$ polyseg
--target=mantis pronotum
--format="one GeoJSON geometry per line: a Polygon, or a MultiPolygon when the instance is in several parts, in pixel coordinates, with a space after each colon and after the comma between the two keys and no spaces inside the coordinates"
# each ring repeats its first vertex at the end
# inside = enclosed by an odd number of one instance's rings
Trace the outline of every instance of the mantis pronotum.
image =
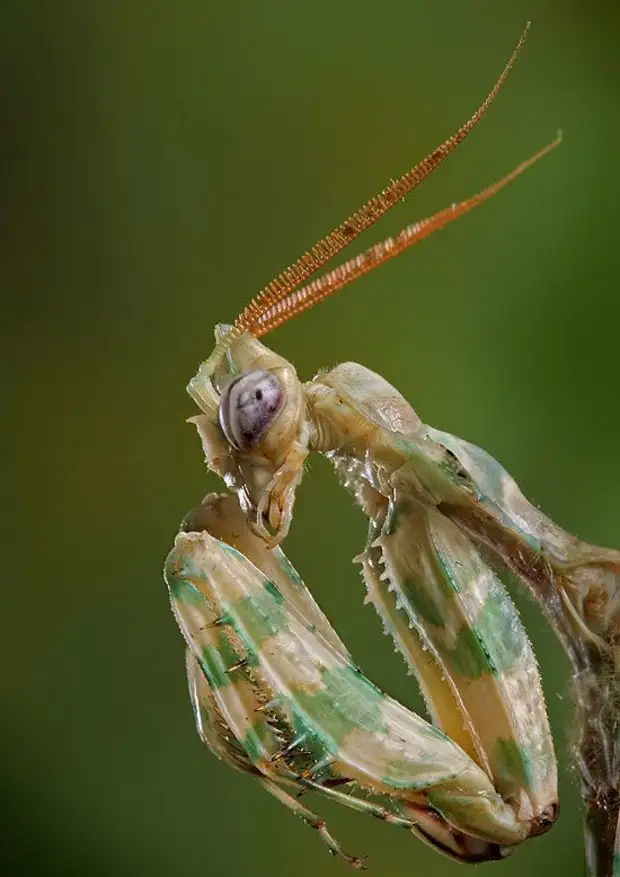
{"type": "Polygon", "coordinates": [[[358,211],[267,286],[231,325],[216,328],[216,347],[187,388],[202,412],[194,418],[209,468],[225,481],[229,495],[210,494],[185,520],[165,567],[172,605],[186,642],[190,692],[200,737],[224,761],[249,774],[318,831],[333,853],[362,868],[363,859],[346,854],[324,824],[299,798],[308,789],[407,829],[460,862],[476,862],[505,857],[522,841],[550,829],[557,815],[556,759],[535,657],[519,616],[495,570],[504,568],[522,579],[540,605],[572,661],[581,735],[576,751],[586,809],[588,867],[598,877],[618,873],[615,833],[618,814],[616,622],[620,553],[586,545],[559,528],[526,500],[509,474],[484,450],[424,424],[394,387],[361,365],[346,363],[301,384],[293,366],[257,339],[490,198],[558,144],[559,137],[497,182],[472,197],[415,224],[313,281],[314,274],[423,180],[462,142],[488,109],[503,84],[525,40],[527,28],[494,87],[469,121],[421,162],[358,211]],[[288,532],[305,461],[310,453],[324,454],[369,520],[368,539],[359,557],[368,597],[422,689],[432,722],[427,722],[378,690],[364,677],[279,546],[288,532]]]}

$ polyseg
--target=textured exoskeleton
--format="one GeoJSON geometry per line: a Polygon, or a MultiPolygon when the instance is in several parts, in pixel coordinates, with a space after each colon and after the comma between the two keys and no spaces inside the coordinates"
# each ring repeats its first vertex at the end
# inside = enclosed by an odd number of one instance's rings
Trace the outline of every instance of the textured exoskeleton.
{"type": "MultiPolygon", "coordinates": [[[[445,734],[381,692],[365,678],[280,549],[267,549],[263,540],[251,532],[234,496],[211,495],[186,519],[165,567],[172,605],[188,645],[188,675],[199,734],[216,755],[233,766],[259,777],[264,786],[321,831],[333,851],[359,866],[364,860],[344,854],[323,823],[290,794],[313,787],[354,808],[405,826],[453,857],[473,862],[503,857],[532,830],[498,794],[487,773],[445,734]],[[359,796],[370,791],[374,800],[359,796]]],[[[499,755],[507,781],[512,761],[519,770],[521,753],[499,742],[499,755]]],[[[547,782],[554,783],[553,752],[543,753],[547,782]]]]}
{"type": "MultiPolygon", "coordinates": [[[[243,395],[245,382],[260,389],[261,403],[269,404],[269,382],[275,379],[284,392],[272,423],[267,426],[262,439],[245,452],[233,447],[218,423],[205,414],[194,417],[209,464],[238,494],[240,505],[256,533],[251,553],[247,533],[241,552],[264,569],[264,552],[278,537],[266,532],[260,508],[278,536],[287,529],[305,456],[312,451],[326,454],[370,520],[367,547],[359,558],[371,601],[421,685],[435,728],[400,707],[398,727],[416,736],[419,755],[411,748],[403,758],[408,775],[427,770],[427,754],[435,752],[434,771],[441,770],[441,784],[426,792],[424,834],[442,849],[470,862],[499,856],[516,843],[551,826],[556,814],[556,763],[535,657],[517,612],[497,576],[470,539],[440,508],[443,500],[471,494],[475,484],[437,433],[425,427],[402,396],[382,378],[359,365],[346,364],[301,385],[292,366],[251,336],[243,336],[231,344],[226,366],[214,376],[224,404],[237,405],[236,410],[217,413],[230,433],[241,403],[232,390],[237,386],[243,395]],[[468,789],[467,776],[475,777],[474,786],[468,789]],[[440,727],[453,742],[437,735],[440,727]]],[[[356,774],[350,763],[327,751],[312,764],[305,726],[289,722],[300,733],[287,740],[288,758],[328,770],[327,781],[350,779],[365,789],[399,801],[406,783],[393,775],[381,785],[379,771],[356,774]]],[[[203,532],[197,537],[180,536],[173,556],[185,565],[191,557],[194,581],[202,567],[205,580],[216,543],[203,532]]],[[[359,724],[362,694],[345,698],[349,714],[339,721],[359,724]]],[[[363,745],[358,740],[357,765],[376,757],[370,735],[363,745]]],[[[331,648],[340,650],[340,659],[351,664],[324,618],[318,628],[330,631],[331,648]]],[[[210,586],[220,596],[235,583],[235,574],[230,570],[225,581],[210,586]]],[[[258,683],[275,700],[286,682],[258,683]]],[[[196,635],[184,628],[187,642],[195,645],[196,635]]],[[[222,530],[218,551],[231,536],[222,530]]],[[[323,722],[328,722],[328,708],[323,706],[323,722]]],[[[385,746],[393,745],[387,731],[385,746]]]]}
{"type": "Polygon", "coordinates": [[[165,566],[172,604],[187,646],[190,689],[200,736],[221,759],[250,774],[318,830],[334,852],[360,867],[363,860],[345,854],[321,821],[296,798],[307,787],[407,828],[452,857],[469,862],[503,857],[517,844],[550,828],[557,816],[556,761],[535,657],[519,615],[497,574],[506,569],[526,584],[563,644],[575,670],[573,686],[581,733],[576,750],[586,808],[587,865],[595,877],[620,877],[620,846],[616,839],[620,800],[619,766],[620,552],[586,545],[557,526],[525,498],[512,478],[485,450],[424,424],[395,387],[363,366],[347,362],[302,384],[293,365],[259,342],[257,338],[486,201],[559,143],[558,138],[483,192],[420,221],[308,284],[307,279],[426,177],[464,139],[490,106],[523,43],[525,33],[491,93],[459,131],[315,246],[262,291],[230,326],[216,329],[216,347],[187,388],[202,412],[194,418],[209,469],[222,478],[232,495],[210,496],[186,520],[165,566]],[[279,547],[292,522],[295,494],[309,454],[324,454],[369,521],[368,539],[359,557],[368,597],[420,686],[432,721],[428,723],[378,690],[361,673],[279,547]]]}

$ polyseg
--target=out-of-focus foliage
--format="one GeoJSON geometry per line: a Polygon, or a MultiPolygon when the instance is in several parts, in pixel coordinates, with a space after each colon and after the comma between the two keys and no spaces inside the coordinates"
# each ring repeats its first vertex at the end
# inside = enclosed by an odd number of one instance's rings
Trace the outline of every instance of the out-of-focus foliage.
{"type": "MultiPolygon", "coordinates": [[[[230,320],[266,280],[362,201],[454,130],[484,96],[529,17],[535,17],[530,43],[490,116],[445,167],[363,243],[474,191],[565,129],[564,145],[491,204],[272,336],[271,342],[307,376],[342,359],[364,362],[398,385],[426,421],[486,446],[519,479],[528,494],[563,525],[592,542],[620,545],[620,488],[618,378],[619,72],[617,4],[581,0],[493,3],[482,0],[214,3],[207,0],[104,2],[4,0],[0,36],[3,343],[5,465],[3,513],[2,756],[6,874],[81,875],[308,875],[346,873],[307,829],[245,777],[233,774],[202,749],[195,734],[185,687],[181,639],[169,612],[160,570],[180,517],[217,483],[205,474],[197,441],[183,419],[194,412],[183,386],[211,345],[213,323],[230,320]]],[[[370,609],[362,608],[363,587],[350,561],[364,540],[364,522],[321,462],[312,465],[300,494],[288,551],[369,676],[412,706],[420,702],[370,609]]],[[[582,874],[578,797],[566,754],[571,727],[564,658],[531,605],[525,611],[540,658],[562,765],[562,815],[556,828],[500,866],[503,875],[582,874]]],[[[317,802],[350,850],[369,854],[372,873],[449,875],[461,872],[405,833],[317,802]]]]}

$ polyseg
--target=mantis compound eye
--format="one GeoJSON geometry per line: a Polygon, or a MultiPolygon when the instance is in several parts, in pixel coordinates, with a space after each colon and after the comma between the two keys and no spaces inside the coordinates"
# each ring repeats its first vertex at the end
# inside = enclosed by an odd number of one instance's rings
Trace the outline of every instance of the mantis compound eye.
{"type": "Polygon", "coordinates": [[[232,380],[224,389],[221,395],[219,406],[219,422],[226,438],[235,449],[241,451],[248,451],[257,445],[264,434],[273,423],[282,409],[285,399],[284,387],[278,377],[268,370],[256,370],[244,374],[232,380]]]}

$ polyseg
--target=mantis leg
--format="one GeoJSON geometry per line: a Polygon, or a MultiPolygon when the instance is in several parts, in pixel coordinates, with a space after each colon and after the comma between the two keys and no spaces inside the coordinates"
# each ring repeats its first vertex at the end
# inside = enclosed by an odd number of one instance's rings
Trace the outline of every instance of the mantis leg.
{"type": "MultiPolygon", "coordinates": [[[[383,379],[364,368],[349,362],[320,377],[315,395],[315,412],[321,416],[319,434],[337,438],[330,447],[320,449],[332,456],[345,482],[359,498],[365,493],[359,482],[368,477],[383,498],[394,498],[396,469],[403,499],[414,497],[452,523],[489,567],[510,571],[527,586],[561,643],[572,665],[571,694],[576,707],[575,759],[580,776],[585,810],[586,857],[590,874],[616,874],[620,857],[620,743],[617,705],[620,698],[620,551],[588,545],[564,530],[528,501],[510,475],[489,453],[460,438],[423,424],[402,396],[383,379]],[[359,471],[360,453],[342,428],[343,411],[353,412],[348,424],[363,436],[364,471],[359,471]],[[339,405],[331,406],[330,391],[339,405]],[[357,463],[356,478],[349,476],[357,463]]],[[[544,781],[544,772],[534,784],[527,779],[535,811],[545,785],[551,791],[551,772],[544,781]]],[[[514,759],[514,746],[510,758],[523,776],[517,761],[530,770],[533,759],[514,759]]],[[[545,820],[553,817],[553,812],[543,808],[538,810],[545,820]]],[[[441,679],[431,687],[439,692],[441,679]]],[[[371,581],[369,591],[378,592],[371,581]]]]}
{"type": "Polygon", "coordinates": [[[507,568],[526,585],[561,643],[572,666],[571,693],[576,709],[575,759],[581,781],[581,792],[585,807],[585,840],[588,873],[597,875],[620,874],[620,742],[617,706],[620,696],[620,551],[587,544],[559,527],[527,500],[510,474],[486,451],[450,434],[427,428],[430,437],[453,454],[461,469],[475,487],[476,502],[452,485],[451,495],[441,502],[445,512],[497,566],[507,568]]]}
{"type": "MultiPolygon", "coordinates": [[[[289,808],[307,824],[316,830],[319,836],[328,847],[331,853],[356,868],[364,868],[364,858],[347,854],[330,832],[324,820],[319,817],[306,807],[293,795],[276,782],[260,773],[254,766],[248,756],[234,736],[218,706],[214,692],[190,649],[186,653],[187,672],[191,700],[195,715],[197,728],[200,738],[216,756],[235,769],[255,776],[266,790],[289,808]]],[[[289,784],[293,790],[297,787],[295,782],[290,779],[289,784]]]]}
{"type": "Polygon", "coordinates": [[[366,861],[364,857],[352,856],[346,853],[328,830],[325,820],[303,805],[298,798],[290,794],[272,780],[262,776],[260,781],[265,789],[304,821],[308,825],[316,830],[319,836],[328,847],[332,855],[342,859],[357,869],[365,869],[366,861]]]}
{"type": "MultiPolygon", "coordinates": [[[[286,780],[287,791],[272,780],[268,780],[256,769],[228,726],[218,706],[215,694],[191,650],[186,649],[186,662],[190,697],[200,738],[217,757],[236,769],[254,776],[260,780],[268,791],[288,806],[299,803],[292,795],[296,791],[298,796],[307,791],[314,790],[344,806],[368,814],[389,824],[405,828],[436,849],[440,847],[444,854],[461,861],[463,857],[463,839],[454,837],[454,832],[435,814],[423,807],[416,809],[410,804],[408,817],[394,813],[394,807],[398,808],[398,802],[391,802],[392,809],[321,783],[291,774],[286,780]],[[415,810],[415,821],[412,815],[415,810]]],[[[355,864],[362,859],[342,852],[339,844],[330,836],[330,848],[338,846],[338,855],[355,864]]],[[[489,859],[488,844],[480,843],[480,862],[489,859]]],[[[469,861],[476,862],[475,845],[470,838],[468,845],[469,861]]],[[[220,508],[221,498],[209,497],[212,510],[220,508]]],[[[319,833],[324,838],[329,832],[324,824],[319,833]]],[[[235,509],[231,508],[231,519],[235,521],[235,509]]],[[[320,820],[312,813],[314,824],[320,820]]],[[[296,807],[294,812],[301,813],[296,807]]]]}
{"type": "MultiPolygon", "coordinates": [[[[201,526],[208,524],[209,510],[219,509],[220,536],[225,536],[226,520],[231,522],[227,542],[206,531],[180,533],[165,567],[172,605],[188,647],[208,686],[206,704],[216,703],[228,740],[224,747],[220,732],[203,722],[203,738],[209,743],[216,734],[220,758],[223,748],[229,763],[299,792],[306,784],[357,809],[368,809],[381,817],[394,814],[443,851],[468,862],[502,857],[532,831],[499,796],[486,773],[458,746],[441,732],[379,691],[351,661],[323,616],[310,604],[313,620],[307,618],[301,580],[287,571],[283,590],[231,543],[242,536],[234,512],[228,517],[222,504],[237,502],[232,496],[220,501],[210,496],[202,509],[201,526]],[[358,794],[370,794],[379,801],[376,807],[360,807],[358,794]],[[333,787],[341,783],[352,783],[346,794],[333,787]]],[[[279,583],[283,574],[281,569],[271,569],[279,583]]]]}
{"type": "Polygon", "coordinates": [[[397,484],[383,525],[361,558],[370,597],[418,678],[435,722],[464,747],[492,778],[496,788],[536,834],[549,828],[557,815],[557,776],[554,749],[535,655],[515,607],[496,574],[454,524],[437,511],[400,496],[397,484]]]}
{"type": "MultiPolygon", "coordinates": [[[[549,829],[557,814],[557,775],[554,749],[535,655],[517,611],[495,571],[468,534],[444,510],[442,496],[452,485],[453,471],[457,473],[456,452],[438,444],[402,396],[382,378],[359,365],[345,363],[312,383],[314,415],[334,449],[325,450],[345,486],[350,490],[370,520],[370,533],[366,549],[360,556],[369,598],[420,684],[434,723],[451,736],[492,779],[494,786],[533,835],[549,829]]],[[[461,479],[469,485],[469,471],[462,470],[461,479]]]]}
{"type": "Polygon", "coordinates": [[[334,854],[356,867],[363,867],[364,858],[347,854],[333,837],[322,819],[300,803],[299,796],[307,790],[316,790],[338,802],[361,812],[365,812],[391,824],[410,830],[415,826],[410,820],[397,816],[383,807],[300,777],[288,780],[289,792],[273,780],[265,777],[254,767],[247,754],[237,741],[219,709],[214,692],[190,649],[186,649],[186,665],[190,696],[199,736],[205,745],[220,759],[235,769],[252,775],[259,779],[264,788],[315,829],[334,854]],[[297,797],[292,793],[297,789],[297,797]]]}

